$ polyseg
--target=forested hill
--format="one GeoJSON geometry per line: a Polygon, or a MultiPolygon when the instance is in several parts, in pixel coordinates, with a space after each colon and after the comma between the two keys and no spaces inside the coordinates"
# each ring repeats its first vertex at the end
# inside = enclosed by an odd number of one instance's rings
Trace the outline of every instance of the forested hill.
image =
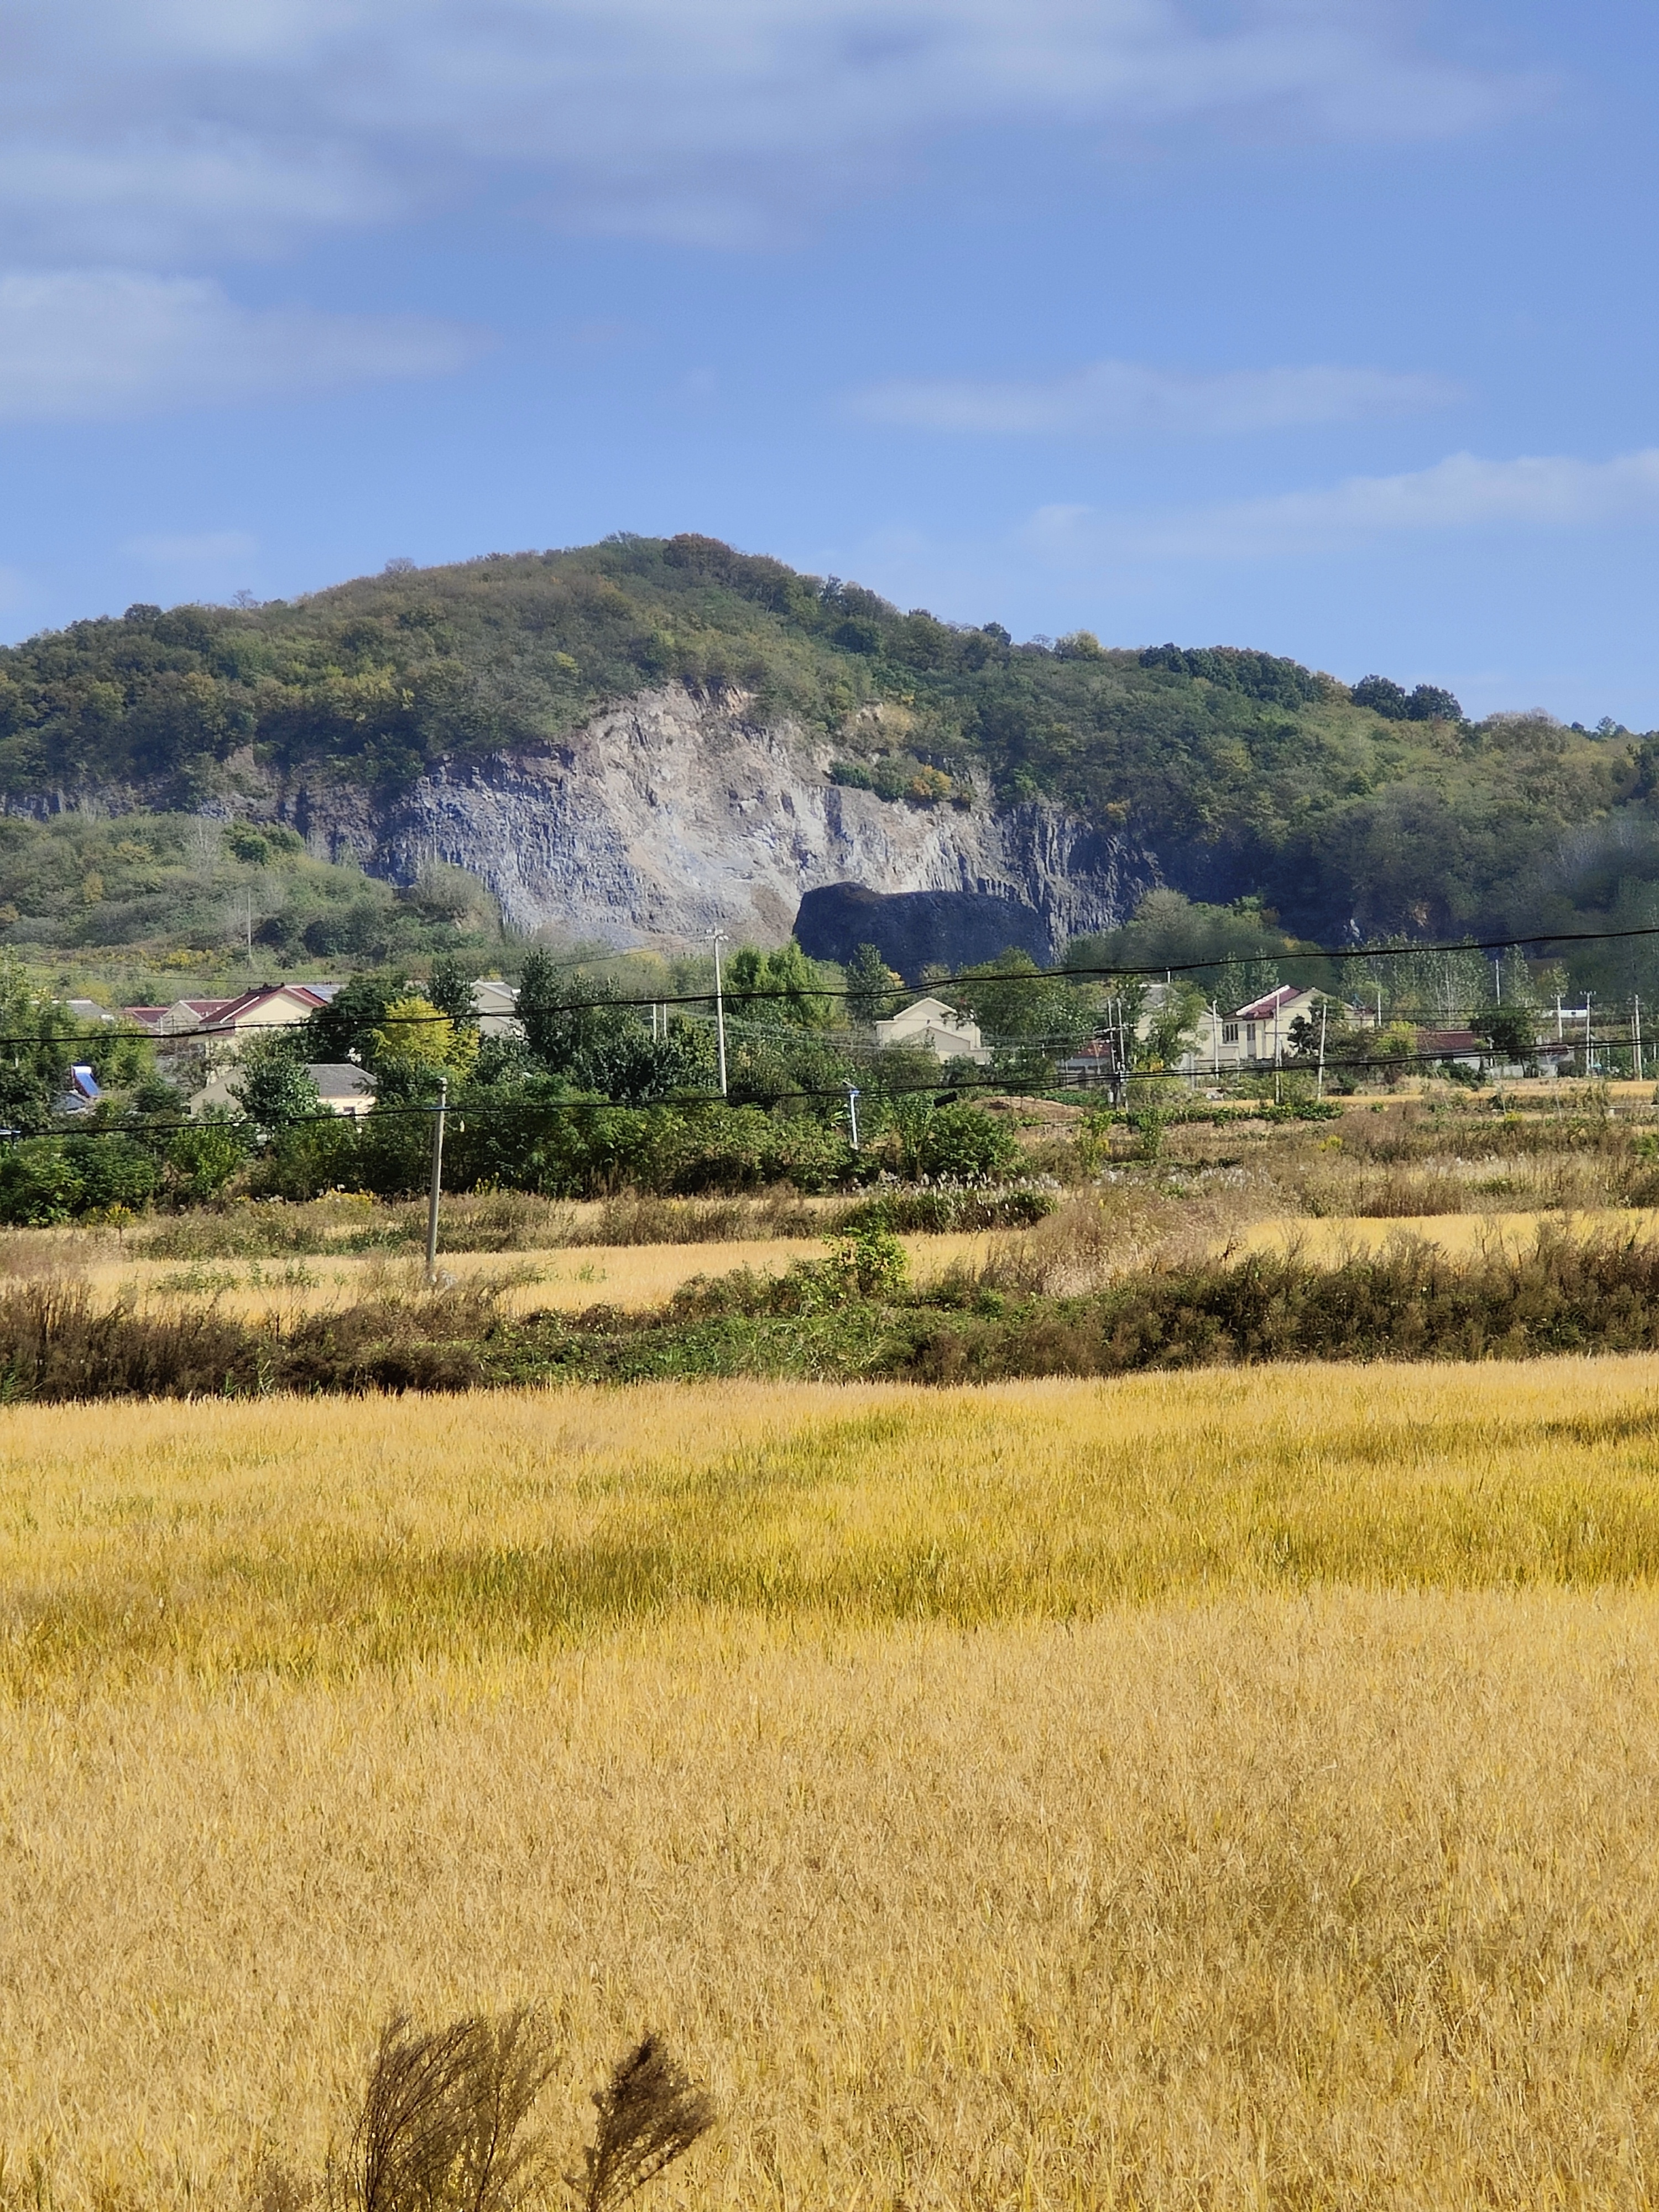
{"type": "Polygon", "coordinates": [[[1592,732],[1523,714],[1468,722],[1448,692],[1372,679],[1351,690],[1290,660],[1246,649],[1103,649],[1091,635],[1016,643],[1001,626],[954,627],[919,609],[904,614],[868,591],[688,535],[389,572],[286,604],[133,609],[0,650],[0,802],[17,811],[129,793],[161,808],[193,809],[234,787],[238,761],[285,779],[331,777],[395,792],[437,760],[542,744],[582,723],[599,706],[666,683],[751,696],[755,719],[792,717],[830,744],[837,780],[870,783],[900,804],[935,804],[972,789],[1002,801],[1042,794],[1137,836],[1175,884],[1209,899],[1258,895],[1300,931],[1519,927],[1642,903],[1659,871],[1659,820],[1651,810],[1659,744],[1607,726],[1592,732]]]}

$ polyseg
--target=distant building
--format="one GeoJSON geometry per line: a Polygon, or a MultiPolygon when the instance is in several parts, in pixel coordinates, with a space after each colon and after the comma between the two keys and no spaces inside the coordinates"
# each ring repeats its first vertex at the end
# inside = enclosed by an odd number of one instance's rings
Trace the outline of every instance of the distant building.
{"type": "Polygon", "coordinates": [[[1088,1088],[1111,1085],[1116,1082],[1120,1070],[1119,1055],[1114,1041],[1110,1037],[1093,1039],[1056,1063],[1056,1078],[1063,1086],[1088,1088]]]}
{"type": "Polygon", "coordinates": [[[70,1066],[69,1089],[54,1101],[54,1111],[60,1115],[80,1115],[89,1111],[102,1097],[101,1090],[89,1066],[78,1064],[70,1066]]]}
{"type": "Polygon", "coordinates": [[[64,1002],[67,1010],[78,1022],[96,1021],[105,1024],[113,1024],[118,1018],[111,1010],[100,1003],[88,999],[75,998],[64,1002]]]}
{"type": "MultiPolygon", "coordinates": [[[[360,1119],[373,1109],[376,1095],[376,1080],[370,1073],[352,1062],[307,1063],[305,1071],[317,1090],[320,1106],[325,1110],[346,1118],[360,1119]]],[[[233,1090],[240,1072],[234,1060],[227,1060],[210,1074],[205,1085],[190,1100],[191,1113],[199,1114],[215,1108],[234,1108],[239,1104],[233,1090]]]]}
{"type": "Polygon", "coordinates": [[[230,998],[185,998],[163,1008],[137,1006],[123,1009],[126,1018],[164,1043],[168,1040],[203,1043],[210,1064],[238,1056],[250,1037],[269,1029],[296,1026],[330,1002],[340,987],[331,982],[265,985],[230,998]]]}
{"type": "Polygon", "coordinates": [[[518,989],[497,978],[482,978],[473,982],[471,991],[471,1007],[481,1035],[523,1036],[523,1028],[517,1018],[518,989]]]}
{"type": "Polygon", "coordinates": [[[935,997],[920,999],[892,1018],[873,1024],[878,1047],[903,1046],[930,1052],[942,1063],[963,1058],[981,1066],[989,1063],[991,1054],[983,1045],[980,1026],[935,997]]]}
{"type": "Polygon", "coordinates": [[[372,1109],[376,1094],[375,1078],[360,1066],[346,1063],[308,1063],[305,1071],[317,1089],[321,1106],[337,1115],[356,1119],[372,1109]]]}
{"type": "Polygon", "coordinates": [[[1284,984],[1230,1012],[1221,1005],[1204,1006],[1194,1026],[1194,1041],[1178,1064],[1184,1073],[1224,1073],[1280,1065],[1291,1055],[1291,1030],[1299,1019],[1317,1029],[1322,1006],[1333,1027],[1344,1022],[1347,1011],[1323,992],[1284,984]]]}

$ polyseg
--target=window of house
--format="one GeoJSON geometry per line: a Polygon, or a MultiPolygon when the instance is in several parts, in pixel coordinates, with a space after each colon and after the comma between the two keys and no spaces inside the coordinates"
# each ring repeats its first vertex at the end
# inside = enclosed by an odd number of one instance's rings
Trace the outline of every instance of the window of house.
{"type": "Polygon", "coordinates": [[[1228,1044],[1237,1044],[1239,1037],[1239,1024],[1236,1022],[1226,1022],[1222,1024],[1222,1042],[1228,1044]]]}

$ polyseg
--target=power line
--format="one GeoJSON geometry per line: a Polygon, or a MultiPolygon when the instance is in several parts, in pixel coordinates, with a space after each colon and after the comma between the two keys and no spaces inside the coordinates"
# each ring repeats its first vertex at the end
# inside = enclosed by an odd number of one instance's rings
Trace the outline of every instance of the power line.
{"type": "MultiPolygon", "coordinates": [[[[605,1097],[476,1103],[452,1101],[449,1110],[458,1121],[603,1111],[644,1112],[660,1108],[771,1106],[845,1098],[845,1085],[764,1093],[750,1100],[723,1098],[718,1091],[674,1094],[634,1104],[605,1097]]],[[[864,1094],[876,1098],[930,1096],[950,1102],[967,1093],[984,1091],[1066,1103],[1053,1093],[1106,1088],[1105,1084],[1067,1086],[1048,1078],[1000,1075],[891,1085],[864,1094]]],[[[198,1118],[52,1129],[31,1133],[58,1139],[121,1137],[138,1139],[214,1127],[246,1126],[253,1117],[245,1115],[240,1123],[218,1124],[198,1118]]],[[[1411,1067],[1443,1066],[1455,1055],[1443,1051],[1326,1058],[1325,1074],[1381,1070],[1398,1074],[1411,1067]]],[[[1138,1083],[1175,1082],[1188,1085],[1215,1079],[1208,1069],[1118,1070],[1119,1079],[1138,1083]]],[[[326,1110],[272,1119],[273,1130],[349,1122],[356,1127],[371,1116],[342,1115],[326,1110]]],[[[379,1120],[429,1119],[437,1109],[434,1105],[374,1106],[370,1115],[379,1120]]],[[[1221,1070],[1219,1080],[1259,1079],[1275,1071],[1275,1063],[1263,1060],[1221,1070]]],[[[1296,1058],[1277,1064],[1278,1073],[1314,1074],[1315,1062],[1296,1058]]],[[[1589,1039],[1592,1049],[1625,1042],[1603,1036],[1589,1039]]],[[[0,1137],[21,1138],[25,1132],[0,1129],[0,1137]]],[[[1582,1037],[1571,1044],[1574,1053],[1584,1048],[1582,1037]]]]}
{"type": "MultiPolygon", "coordinates": [[[[1457,953],[1518,951],[1528,946],[1615,942],[1659,937],[1659,924],[1613,930],[1550,933],[1451,943],[1329,947],[1305,946],[1212,955],[1186,961],[1162,961],[1150,964],[1084,964],[941,977],[921,988],[929,992],[1097,979],[1147,980],[1261,964],[1443,957],[1457,953]]],[[[900,997],[911,987],[884,990],[864,985],[803,984],[722,992],[727,1005],[812,999],[874,1001],[900,997]]],[[[691,992],[561,1000],[551,1012],[560,1014],[599,1011],[711,1006],[714,1001],[712,989],[691,992]]],[[[117,1034],[147,1036],[157,1042],[221,1042],[238,1033],[210,1022],[193,1029],[159,1032],[141,1028],[117,1034]]],[[[375,1028],[418,1026],[468,1019],[434,1011],[428,1014],[382,1014],[368,1025],[375,1028]]],[[[98,1041],[84,1037],[52,1037],[33,1035],[0,1036],[0,1048],[98,1041]]],[[[606,955],[560,963],[562,969],[599,965],[606,955]]],[[[272,1030],[305,1026],[307,1017],[298,1023],[268,1024],[272,1030]]],[[[519,1017],[486,1013],[484,1019],[514,1019],[519,1017]]]]}

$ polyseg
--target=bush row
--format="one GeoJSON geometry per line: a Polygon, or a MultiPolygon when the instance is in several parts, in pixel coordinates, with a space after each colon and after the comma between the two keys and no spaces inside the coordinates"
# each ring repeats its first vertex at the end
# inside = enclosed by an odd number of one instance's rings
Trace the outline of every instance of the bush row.
{"type": "Polygon", "coordinates": [[[1151,1369],[1287,1359],[1482,1358],[1659,1349],[1659,1242],[1579,1240],[1547,1230],[1529,1251],[1453,1263],[1433,1248],[1408,1240],[1330,1268],[1280,1254],[1132,1276],[1085,1298],[1015,1297],[963,1277],[908,1294],[890,1232],[874,1224],[846,1238],[827,1261],[776,1278],[744,1273],[688,1285],[665,1310],[640,1316],[596,1307],[585,1314],[507,1317],[479,1291],[365,1304],[283,1326],[250,1326],[210,1312],[172,1316],[96,1308],[84,1288],[31,1284],[0,1294],[0,1397],[37,1400],[252,1394],[269,1390],[440,1389],[526,1382],[738,1374],[889,1377],[941,1383],[1046,1375],[1108,1376],[1151,1369]]]}

